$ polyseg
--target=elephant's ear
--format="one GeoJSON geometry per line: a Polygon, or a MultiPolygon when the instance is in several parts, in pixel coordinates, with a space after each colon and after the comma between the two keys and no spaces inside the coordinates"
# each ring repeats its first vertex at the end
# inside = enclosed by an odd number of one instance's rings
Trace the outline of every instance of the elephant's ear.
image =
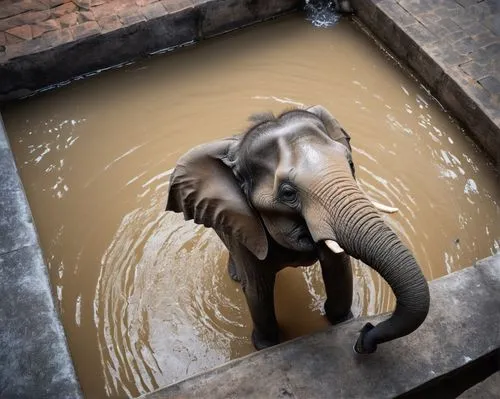
{"type": "Polygon", "coordinates": [[[258,259],[262,260],[266,258],[268,250],[268,244],[265,231],[259,217],[250,207],[232,172],[231,168],[223,162],[226,158],[230,147],[237,144],[237,138],[220,140],[195,147],[180,158],[171,176],[168,200],[166,211],[183,212],[185,220],[193,219],[195,223],[213,228],[235,238],[253,253],[258,259]]]}
{"type": "Polygon", "coordinates": [[[320,105],[316,105],[306,109],[307,111],[312,113],[319,117],[325,126],[326,132],[332,139],[342,144],[352,152],[352,149],[350,143],[351,136],[342,128],[340,124],[327,109],[320,105]]]}

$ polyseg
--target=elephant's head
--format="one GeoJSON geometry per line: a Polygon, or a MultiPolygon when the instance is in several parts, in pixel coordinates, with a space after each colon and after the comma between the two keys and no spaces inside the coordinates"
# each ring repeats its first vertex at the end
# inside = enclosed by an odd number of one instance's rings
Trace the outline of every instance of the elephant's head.
{"type": "Polygon", "coordinates": [[[237,239],[258,259],[263,260],[267,257],[271,239],[286,248],[306,252],[317,251],[319,257],[323,251],[345,252],[372,267],[389,283],[397,299],[396,309],[390,318],[374,327],[370,324],[365,325],[355,346],[357,353],[372,353],[378,344],[409,334],[423,322],[428,312],[429,304],[428,285],[414,257],[390,228],[386,225],[374,206],[360,190],[354,178],[354,168],[351,156],[350,137],[328,111],[319,105],[305,110],[295,110],[283,113],[278,117],[264,115],[257,118],[256,124],[243,135],[198,146],[180,159],[172,175],[167,210],[184,213],[185,217],[237,239]]]}

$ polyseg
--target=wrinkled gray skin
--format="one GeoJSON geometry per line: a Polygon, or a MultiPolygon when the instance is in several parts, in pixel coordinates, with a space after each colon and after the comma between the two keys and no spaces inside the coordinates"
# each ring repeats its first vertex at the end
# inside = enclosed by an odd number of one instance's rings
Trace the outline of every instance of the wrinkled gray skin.
{"type": "Polygon", "coordinates": [[[257,350],[279,343],[279,329],[275,314],[273,293],[276,273],[286,266],[308,266],[319,259],[327,295],[324,312],[333,324],[351,318],[352,290],[352,275],[349,254],[375,269],[388,282],[397,298],[397,306],[391,317],[374,327],[368,323],[362,330],[354,348],[359,353],[374,353],[378,344],[404,336],[414,331],[425,320],[429,306],[429,293],[427,283],[414,257],[382,219],[377,210],[360,190],[354,178],[354,169],[351,158],[350,137],[328,111],[320,105],[308,109],[285,112],[276,118],[271,115],[260,116],[255,125],[242,135],[213,142],[196,147],[181,157],[171,177],[167,210],[184,213],[185,218],[214,229],[230,252],[228,268],[232,278],[241,283],[254,324],[252,340],[257,350]],[[344,249],[345,253],[335,254],[324,243],[329,239],[334,240],[344,249]]]}

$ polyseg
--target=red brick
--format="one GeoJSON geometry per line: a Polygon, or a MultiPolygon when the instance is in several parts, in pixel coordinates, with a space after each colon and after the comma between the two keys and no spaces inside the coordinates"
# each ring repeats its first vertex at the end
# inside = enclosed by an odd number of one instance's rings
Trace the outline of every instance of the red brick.
{"type": "Polygon", "coordinates": [[[113,0],[101,5],[92,7],[92,10],[96,19],[99,20],[105,17],[113,15],[118,15],[122,11],[132,6],[136,7],[135,0],[113,0]]]}
{"type": "Polygon", "coordinates": [[[74,39],[77,40],[81,39],[101,33],[100,27],[97,22],[93,21],[89,21],[78,25],[76,25],[70,28],[72,32],[74,39]]]}
{"type": "Polygon", "coordinates": [[[29,54],[35,53],[48,49],[41,37],[36,39],[23,41],[24,42],[14,44],[7,47],[7,57],[11,59],[29,54]]]}
{"type": "Polygon", "coordinates": [[[45,11],[32,11],[17,15],[4,19],[0,20],[0,31],[5,31],[12,28],[23,25],[28,25],[44,21],[50,18],[50,9],[45,11]]]}
{"type": "Polygon", "coordinates": [[[169,13],[175,13],[181,11],[185,9],[194,7],[194,3],[190,0],[162,0],[162,3],[168,12],[169,13]]]}
{"type": "Polygon", "coordinates": [[[158,0],[136,0],[136,5],[140,7],[143,7],[148,5],[152,3],[158,2],[158,0]]]}
{"type": "Polygon", "coordinates": [[[2,5],[0,8],[0,19],[2,18],[6,18],[20,13],[24,11],[25,11],[24,5],[18,2],[16,4],[14,1],[10,0],[4,0],[3,2],[2,0],[2,5]]]}
{"type": "Polygon", "coordinates": [[[37,11],[29,12],[22,14],[19,16],[22,21],[26,24],[32,24],[45,21],[46,20],[50,18],[50,13],[49,9],[44,11],[37,11]]]}
{"type": "Polygon", "coordinates": [[[5,33],[6,45],[8,46],[10,45],[19,43],[24,41],[24,40],[16,36],[11,35],[7,33],[5,33]]]}
{"type": "Polygon", "coordinates": [[[116,15],[112,15],[101,18],[98,22],[102,31],[102,33],[106,33],[120,28],[122,27],[122,25],[119,19],[116,15]]]}
{"type": "Polygon", "coordinates": [[[51,7],[56,7],[62,4],[71,2],[73,0],[39,0],[41,1],[45,4],[46,4],[51,7]]]}
{"type": "Polygon", "coordinates": [[[47,4],[40,0],[25,0],[20,3],[23,5],[25,11],[31,10],[34,11],[41,11],[46,10],[50,7],[47,4]]]}
{"type": "Polygon", "coordinates": [[[76,11],[78,7],[72,2],[70,2],[61,5],[52,9],[52,15],[55,17],[61,17],[62,15],[76,11]]]}
{"type": "Polygon", "coordinates": [[[83,22],[91,21],[95,21],[95,17],[92,11],[81,11],[79,14],[79,19],[83,22]]]}
{"type": "Polygon", "coordinates": [[[48,48],[55,47],[73,41],[73,36],[70,28],[65,28],[63,29],[49,32],[45,33],[42,37],[48,48]]]}
{"type": "Polygon", "coordinates": [[[58,18],[58,20],[60,24],[63,28],[71,26],[76,25],[78,21],[78,13],[74,12],[76,13],[71,13],[63,15],[62,17],[58,18]]]}
{"type": "Polygon", "coordinates": [[[32,35],[31,26],[29,25],[23,25],[8,30],[5,32],[23,40],[28,40],[32,39],[32,35]]]}
{"type": "Polygon", "coordinates": [[[141,8],[141,11],[144,16],[149,20],[161,17],[167,14],[167,12],[163,5],[159,2],[155,3],[153,3],[141,8]]]}
{"type": "Polygon", "coordinates": [[[140,12],[138,7],[134,5],[133,7],[130,7],[120,12],[119,15],[121,21],[124,26],[128,26],[141,22],[145,21],[144,17],[140,12]]]}
{"type": "Polygon", "coordinates": [[[73,0],[73,1],[79,8],[87,10],[90,10],[91,6],[91,0],[73,0]]]}
{"type": "Polygon", "coordinates": [[[5,32],[4,34],[4,32],[0,32],[0,46],[2,46],[6,44],[5,32]]]}
{"type": "Polygon", "coordinates": [[[59,29],[61,27],[58,21],[54,20],[48,20],[43,22],[42,22],[35,25],[32,25],[32,30],[33,38],[40,37],[43,33],[59,29]]]}

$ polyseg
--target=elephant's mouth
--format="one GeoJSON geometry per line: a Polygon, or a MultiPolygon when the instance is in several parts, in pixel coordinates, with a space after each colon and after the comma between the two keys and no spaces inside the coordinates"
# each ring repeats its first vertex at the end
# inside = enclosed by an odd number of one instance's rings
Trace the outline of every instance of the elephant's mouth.
{"type": "Polygon", "coordinates": [[[309,234],[303,234],[298,237],[298,240],[301,245],[301,246],[308,247],[314,247],[314,242],[312,238],[309,234]]]}
{"type": "Polygon", "coordinates": [[[300,248],[304,250],[309,250],[314,249],[315,245],[315,243],[309,231],[306,226],[300,225],[299,225],[292,231],[291,236],[296,238],[295,239],[299,244],[300,248]]]}

